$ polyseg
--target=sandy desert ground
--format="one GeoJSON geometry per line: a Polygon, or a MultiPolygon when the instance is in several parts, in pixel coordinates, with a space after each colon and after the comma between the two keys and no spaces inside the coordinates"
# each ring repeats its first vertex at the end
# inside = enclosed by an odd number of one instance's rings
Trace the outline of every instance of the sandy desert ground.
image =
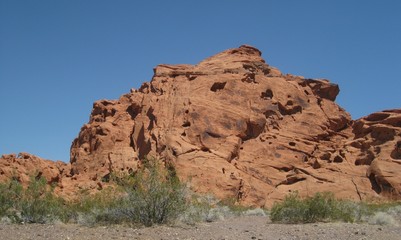
{"type": "Polygon", "coordinates": [[[13,224],[0,224],[0,239],[13,239],[17,240],[26,239],[60,239],[64,240],[115,239],[180,239],[208,239],[212,240],[245,239],[279,239],[283,240],[288,239],[339,239],[343,240],[348,239],[356,240],[364,239],[397,240],[401,238],[401,228],[395,225],[381,225],[341,223],[288,224],[277,224],[269,223],[266,217],[258,216],[249,216],[245,217],[236,217],[209,223],[198,223],[194,225],[157,226],[148,228],[121,226],[107,226],[87,227],[79,225],[69,224],[39,225],[41,224],[25,224],[21,225],[13,224]]]}

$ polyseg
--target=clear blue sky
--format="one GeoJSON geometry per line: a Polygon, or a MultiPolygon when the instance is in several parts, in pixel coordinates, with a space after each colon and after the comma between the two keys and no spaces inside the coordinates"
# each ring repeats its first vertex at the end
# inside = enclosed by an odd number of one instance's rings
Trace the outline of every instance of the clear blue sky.
{"type": "Polygon", "coordinates": [[[284,72],[314,78],[326,78],[340,85],[341,92],[337,100],[355,119],[381,109],[401,108],[401,0],[301,0],[251,0],[185,1],[73,0],[0,0],[0,154],[25,151],[48,159],[68,161],[71,142],[77,136],[82,125],[88,121],[93,102],[99,99],[114,99],[151,79],[153,66],[162,63],[187,63],[194,64],[207,57],[226,49],[248,44],[259,48],[267,62],[284,72]]]}

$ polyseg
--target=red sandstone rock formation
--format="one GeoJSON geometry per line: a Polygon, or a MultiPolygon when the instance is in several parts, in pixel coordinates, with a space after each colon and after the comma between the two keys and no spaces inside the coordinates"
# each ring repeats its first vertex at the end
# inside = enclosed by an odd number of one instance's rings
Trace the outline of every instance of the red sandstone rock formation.
{"type": "Polygon", "coordinates": [[[353,141],[349,142],[346,146],[354,156],[354,164],[368,166],[367,175],[371,182],[371,187],[376,193],[392,197],[399,197],[401,194],[401,176],[400,172],[401,168],[401,109],[396,110],[390,110],[374,113],[362,118],[355,122],[353,129],[355,136],[353,141]]]}
{"type": "MultiPolygon", "coordinates": [[[[298,76],[286,75],[265,63],[259,50],[248,45],[234,49],[226,50],[195,65],[160,65],[155,68],[152,80],[116,100],[101,100],[94,103],[89,123],[84,125],[71,147],[70,171],[59,170],[59,193],[67,195],[77,189],[101,189],[112,172],[134,172],[140,164],[140,160],[146,156],[153,156],[165,162],[173,163],[181,179],[188,181],[195,192],[213,194],[220,198],[234,198],[244,205],[269,206],[276,200],[280,200],[291,191],[297,191],[304,196],[323,191],[333,191],[337,197],[358,200],[390,195],[401,196],[401,177],[398,173],[401,168],[401,110],[386,111],[372,114],[355,122],[351,121],[350,115],[334,102],[339,90],[338,86],[323,79],[307,79],[298,76]]],[[[3,157],[0,163],[9,161],[3,157]]]]}
{"type": "Polygon", "coordinates": [[[0,159],[0,182],[4,182],[8,180],[13,179],[17,180],[24,185],[28,184],[31,177],[39,177],[43,176],[49,184],[58,184],[62,177],[64,172],[69,170],[68,169],[69,164],[59,161],[55,162],[50,160],[46,160],[27,153],[20,153],[18,156],[14,154],[3,155],[0,159]]]}

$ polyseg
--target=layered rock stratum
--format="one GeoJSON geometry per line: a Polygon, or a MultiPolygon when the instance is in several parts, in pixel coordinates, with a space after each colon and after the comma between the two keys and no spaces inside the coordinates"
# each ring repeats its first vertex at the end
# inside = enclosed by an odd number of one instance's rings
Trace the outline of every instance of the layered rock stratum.
{"type": "Polygon", "coordinates": [[[281,200],[290,192],[298,191],[301,196],[312,195],[317,192],[330,191],[340,198],[356,200],[366,200],[401,197],[401,109],[378,112],[354,121],[347,112],[334,102],[340,87],[324,79],[310,79],[283,73],[265,62],[259,50],[250,46],[244,45],[238,48],[226,50],[195,65],[157,65],[152,80],[122,96],[117,100],[101,100],[94,103],[89,122],[84,125],[71,147],[70,163],[46,161],[28,154],[17,155],[4,155],[0,160],[0,181],[16,176],[23,182],[27,182],[29,173],[44,176],[49,182],[57,185],[56,192],[64,196],[70,196],[81,189],[95,191],[103,188],[111,174],[115,172],[134,173],[141,165],[141,160],[147,156],[156,158],[166,164],[174,166],[179,177],[188,183],[194,192],[214,195],[220,199],[235,199],[242,205],[271,206],[274,201],[281,200]]]}

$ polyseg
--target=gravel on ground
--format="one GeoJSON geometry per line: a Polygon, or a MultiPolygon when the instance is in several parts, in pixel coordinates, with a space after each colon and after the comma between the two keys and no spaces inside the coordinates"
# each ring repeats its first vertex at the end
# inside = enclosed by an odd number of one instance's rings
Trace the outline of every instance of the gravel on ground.
{"type": "Polygon", "coordinates": [[[189,239],[193,240],[200,239],[204,240],[253,239],[261,240],[270,239],[279,239],[283,240],[298,239],[341,239],[360,240],[364,239],[391,240],[401,239],[401,228],[397,226],[387,226],[352,223],[324,223],[302,224],[277,224],[269,223],[266,217],[258,216],[248,216],[246,217],[238,217],[207,223],[199,223],[192,225],[179,224],[172,226],[161,225],[147,228],[141,227],[132,227],[120,225],[90,227],[86,226],[71,224],[8,224],[4,223],[0,224],[0,239],[18,240],[27,239],[54,239],[67,240],[134,239],[150,239],[167,240],[174,239],[178,240],[189,239]]]}

